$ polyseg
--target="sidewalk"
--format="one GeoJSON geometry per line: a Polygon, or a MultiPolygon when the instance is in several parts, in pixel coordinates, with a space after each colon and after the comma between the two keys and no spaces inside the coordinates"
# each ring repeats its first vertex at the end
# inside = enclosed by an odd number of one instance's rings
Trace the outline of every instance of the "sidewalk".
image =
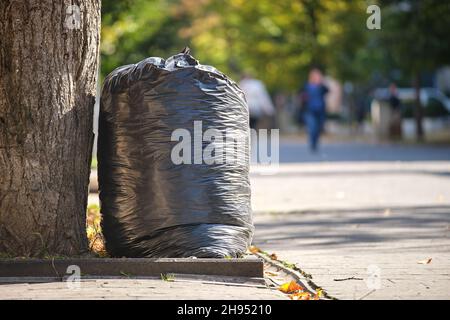
{"type": "MultiPolygon", "coordinates": [[[[280,153],[282,162],[277,173],[269,176],[260,167],[251,167],[252,194],[255,228],[254,245],[269,253],[276,253],[278,259],[293,263],[312,276],[313,283],[326,290],[329,295],[341,299],[450,299],[450,148],[440,148],[351,144],[343,145],[335,144],[327,146],[325,154],[309,155],[304,147],[289,142],[283,146],[280,153]]],[[[100,279],[86,280],[81,283],[81,292],[66,288],[66,283],[22,284],[0,284],[0,298],[31,299],[55,298],[128,299],[287,299],[281,292],[259,285],[214,284],[209,281],[184,282],[179,279],[169,282],[158,279],[100,279]]],[[[88,201],[98,203],[98,196],[91,194],[88,201]]]]}
{"type": "Polygon", "coordinates": [[[256,232],[254,243],[263,250],[276,253],[279,259],[295,263],[304,271],[312,275],[314,284],[322,287],[331,295],[340,299],[450,299],[450,162],[446,161],[430,162],[350,162],[290,164],[281,165],[278,174],[270,176],[259,175],[259,168],[254,168],[251,178],[254,215],[256,232]],[[374,275],[382,280],[379,289],[373,290],[374,275]],[[430,264],[419,264],[426,260],[432,258],[430,264]]]}
{"type": "Polygon", "coordinates": [[[175,279],[171,282],[158,279],[101,279],[81,280],[79,288],[69,287],[67,282],[32,283],[16,284],[0,284],[0,299],[94,299],[98,300],[113,299],[140,300],[144,299],[167,300],[197,300],[252,299],[261,300],[288,299],[282,293],[274,289],[269,289],[264,286],[252,284],[244,285],[218,284],[207,283],[208,281],[199,282],[193,281],[183,281],[175,279]]]}
{"type": "Polygon", "coordinates": [[[254,212],[326,211],[357,209],[377,209],[382,211],[391,207],[445,206],[450,204],[450,161],[426,161],[409,162],[389,161],[371,162],[367,161],[355,162],[343,162],[299,163],[281,164],[276,174],[266,175],[264,168],[252,167],[251,174],[252,196],[252,207],[254,212]]]}

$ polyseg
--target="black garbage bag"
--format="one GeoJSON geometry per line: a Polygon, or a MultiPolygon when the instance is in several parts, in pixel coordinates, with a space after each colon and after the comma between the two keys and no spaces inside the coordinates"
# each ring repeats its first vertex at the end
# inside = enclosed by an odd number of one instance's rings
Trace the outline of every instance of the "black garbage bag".
{"type": "Polygon", "coordinates": [[[99,193],[102,217],[102,228],[108,253],[117,257],[237,257],[244,253],[250,243],[253,231],[250,201],[248,138],[249,140],[248,110],[243,93],[235,83],[215,68],[200,64],[185,50],[165,61],[161,58],[148,58],[136,64],[119,67],[106,77],[102,92],[99,119],[98,159],[99,193]]]}

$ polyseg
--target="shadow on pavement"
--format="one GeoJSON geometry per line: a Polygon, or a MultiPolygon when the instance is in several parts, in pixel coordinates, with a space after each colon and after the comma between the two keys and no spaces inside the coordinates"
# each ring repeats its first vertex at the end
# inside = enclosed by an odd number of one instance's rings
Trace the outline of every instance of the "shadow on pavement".
{"type": "Polygon", "coordinates": [[[448,249],[450,244],[450,206],[424,206],[421,207],[367,208],[344,210],[305,211],[276,214],[255,214],[255,224],[256,232],[254,243],[264,248],[264,244],[270,244],[271,248],[285,248],[301,246],[305,251],[312,247],[325,249],[342,248],[346,246],[354,247],[363,246],[377,246],[386,250],[404,243],[410,248],[417,246],[424,247],[429,246],[435,248],[439,247],[448,249]]]}

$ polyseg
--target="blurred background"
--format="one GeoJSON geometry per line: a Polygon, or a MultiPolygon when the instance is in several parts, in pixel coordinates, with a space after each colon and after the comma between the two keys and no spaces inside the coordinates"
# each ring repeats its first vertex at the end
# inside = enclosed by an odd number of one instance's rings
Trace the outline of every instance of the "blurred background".
{"type": "Polygon", "coordinates": [[[101,79],[118,66],[135,63],[149,56],[168,57],[181,51],[184,46],[189,46],[193,55],[203,64],[213,65],[238,82],[245,74],[263,82],[270,96],[275,112],[263,114],[258,121],[258,128],[279,128],[283,137],[303,139],[305,134],[301,91],[308,79],[308,72],[313,68],[319,68],[323,74],[325,85],[330,89],[326,97],[326,120],[324,130],[325,140],[394,141],[450,142],[450,34],[448,30],[450,23],[450,8],[447,1],[431,0],[394,1],[390,0],[367,1],[361,0],[262,0],[256,1],[234,0],[124,0],[120,1],[104,0],[102,6],[101,79]],[[380,7],[380,29],[368,29],[367,20],[372,16],[367,7],[374,4],[380,7]],[[392,110],[390,86],[396,86],[395,95],[399,100],[397,110],[392,110]]]}

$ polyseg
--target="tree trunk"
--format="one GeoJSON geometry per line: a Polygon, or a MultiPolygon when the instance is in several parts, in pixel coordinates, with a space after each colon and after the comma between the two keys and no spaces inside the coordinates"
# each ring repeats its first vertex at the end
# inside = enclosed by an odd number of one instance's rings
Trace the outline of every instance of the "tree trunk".
{"type": "Polygon", "coordinates": [[[92,129],[98,65],[100,14],[100,0],[0,0],[0,254],[16,256],[75,255],[86,253],[87,245],[85,222],[93,134],[92,129]]]}
{"type": "Polygon", "coordinates": [[[418,142],[423,141],[424,137],[423,122],[423,109],[420,97],[420,91],[421,87],[420,82],[420,73],[416,73],[413,83],[413,84],[415,91],[415,95],[414,114],[416,125],[416,138],[418,142]]]}

